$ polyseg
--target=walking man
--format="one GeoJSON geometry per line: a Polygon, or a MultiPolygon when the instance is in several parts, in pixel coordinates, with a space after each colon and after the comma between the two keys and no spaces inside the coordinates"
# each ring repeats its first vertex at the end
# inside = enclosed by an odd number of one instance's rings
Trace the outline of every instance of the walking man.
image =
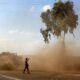
{"type": "Polygon", "coordinates": [[[28,63],[29,59],[27,57],[25,60],[25,65],[23,73],[25,74],[26,69],[27,71],[27,73],[30,74],[29,65],[28,63]]]}

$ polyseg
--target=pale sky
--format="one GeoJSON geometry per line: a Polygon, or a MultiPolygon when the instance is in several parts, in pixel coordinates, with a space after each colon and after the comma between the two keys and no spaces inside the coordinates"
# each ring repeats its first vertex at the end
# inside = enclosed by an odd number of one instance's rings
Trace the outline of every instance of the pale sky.
{"type": "MultiPolygon", "coordinates": [[[[42,35],[40,33],[40,28],[44,26],[44,25],[41,20],[40,16],[41,12],[46,10],[48,8],[50,9],[53,5],[53,3],[57,0],[0,0],[0,52],[5,51],[16,52],[21,54],[22,53],[30,54],[30,52],[41,46],[43,46],[43,44],[44,44],[42,35]]],[[[71,0],[74,2],[75,8],[74,6],[75,11],[79,16],[80,14],[80,0],[71,0]]],[[[79,39],[80,34],[79,36],[80,27],[79,29],[80,24],[79,23],[78,28],[75,32],[76,37],[77,35],[76,40],[79,40],[80,38],[79,39]]],[[[53,37],[52,41],[54,42],[56,39],[53,37]]],[[[73,36],[69,35],[67,36],[71,36],[71,37],[73,36]]],[[[80,20],[80,15],[79,18],[80,20]]]]}

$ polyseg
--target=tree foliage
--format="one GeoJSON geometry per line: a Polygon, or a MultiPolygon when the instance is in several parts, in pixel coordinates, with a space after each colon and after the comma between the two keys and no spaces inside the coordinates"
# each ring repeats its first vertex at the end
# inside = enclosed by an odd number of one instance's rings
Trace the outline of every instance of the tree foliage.
{"type": "Polygon", "coordinates": [[[46,27],[46,28],[44,31],[41,27],[40,31],[42,34],[44,38],[44,40],[47,44],[48,43],[50,38],[51,38],[51,34],[53,34],[55,36],[60,37],[63,31],[64,33],[64,35],[68,33],[68,32],[72,34],[73,34],[74,28],[75,30],[78,24],[78,15],[76,15],[73,8],[74,8],[73,2],[68,1],[66,2],[60,2],[62,1],[55,3],[52,9],[50,11],[49,8],[46,12],[42,12],[41,14],[42,22],[45,23],[46,27]]]}

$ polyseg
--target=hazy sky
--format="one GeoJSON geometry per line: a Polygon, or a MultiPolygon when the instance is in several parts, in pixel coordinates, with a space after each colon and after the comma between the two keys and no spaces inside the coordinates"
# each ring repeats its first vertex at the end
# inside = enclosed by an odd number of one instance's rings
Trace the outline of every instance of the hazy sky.
{"type": "MultiPolygon", "coordinates": [[[[5,51],[12,51],[16,52],[27,53],[33,50],[43,43],[43,39],[41,34],[40,33],[40,28],[44,26],[44,25],[41,21],[40,15],[41,11],[42,11],[50,7],[51,6],[52,8],[53,3],[57,0],[0,0],[0,52],[5,51]]],[[[79,16],[80,14],[80,0],[71,0],[75,2],[74,5],[75,3],[75,8],[74,8],[76,12],[77,12],[79,16]]],[[[78,35],[80,30],[78,26],[78,29],[76,33],[77,37],[77,39],[79,39],[79,35],[78,35]]],[[[55,38],[53,38],[53,41],[55,41],[55,38]]]]}

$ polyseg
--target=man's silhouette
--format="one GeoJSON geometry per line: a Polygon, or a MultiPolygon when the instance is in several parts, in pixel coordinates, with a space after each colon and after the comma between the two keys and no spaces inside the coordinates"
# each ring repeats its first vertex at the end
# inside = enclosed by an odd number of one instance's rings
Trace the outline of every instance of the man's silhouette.
{"type": "Polygon", "coordinates": [[[28,63],[29,59],[27,57],[25,60],[25,67],[23,73],[25,73],[26,69],[28,74],[30,73],[29,68],[29,64],[28,63]]]}

